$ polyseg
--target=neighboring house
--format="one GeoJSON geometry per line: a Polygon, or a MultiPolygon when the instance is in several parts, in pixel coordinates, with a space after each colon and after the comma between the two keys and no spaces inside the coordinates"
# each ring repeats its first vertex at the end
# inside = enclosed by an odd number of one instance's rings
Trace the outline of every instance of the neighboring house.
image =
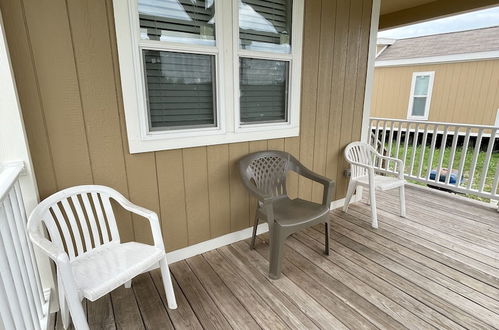
{"type": "Polygon", "coordinates": [[[487,125],[499,125],[499,26],[487,28],[397,40],[379,39],[375,67],[371,116],[376,117],[487,125]]]}

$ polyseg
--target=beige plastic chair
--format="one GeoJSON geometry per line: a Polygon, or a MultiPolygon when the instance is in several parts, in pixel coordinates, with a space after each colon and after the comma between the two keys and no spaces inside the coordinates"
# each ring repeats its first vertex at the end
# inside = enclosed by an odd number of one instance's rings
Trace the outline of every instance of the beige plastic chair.
{"type": "Polygon", "coordinates": [[[253,230],[251,248],[254,249],[257,227],[260,219],[268,223],[270,235],[270,259],[269,274],[271,278],[276,279],[280,277],[282,252],[285,238],[299,230],[320,223],[325,223],[325,253],[329,255],[329,242],[330,218],[329,211],[334,185],[334,181],[310,171],[288,153],[279,151],[264,151],[250,154],[242,158],[239,162],[241,177],[246,188],[256,197],[258,201],[253,230]],[[321,204],[315,203],[298,198],[290,199],[287,194],[286,181],[288,171],[293,171],[303,176],[320,183],[324,186],[323,200],[321,204]]]}
{"type": "Polygon", "coordinates": [[[372,228],[378,228],[375,193],[376,190],[384,191],[396,188],[399,188],[400,196],[400,216],[406,217],[405,196],[404,164],[402,160],[395,158],[385,156],[377,152],[371,145],[361,142],[352,142],[346,147],[344,152],[346,160],[350,163],[351,169],[351,175],[343,209],[346,213],[352,196],[358,186],[367,187],[369,190],[369,202],[371,206],[372,228]],[[382,164],[382,160],[395,163],[394,173],[397,173],[397,177],[389,176],[391,173],[375,165],[382,164]],[[382,172],[388,175],[377,175],[376,172],[382,172]]]}
{"type": "Polygon", "coordinates": [[[133,204],[118,192],[110,188],[96,185],[87,185],[65,189],[45,199],[34,209],[28,220],[28,231],[31,241],[56,263],[60,309],[65,330],[69,325],[69,313],[75,328],[85,330],[89,328],[81,302],[83,298],[94,301],[120,286],[130,287],[132,278],[159,264],[169,308],[173,310],[177,307],[157,215],[153,212],[133,204]],[[121,243],[113,210],[110,202],[111,198],[122,207],[149,220],[154,242],[154,246],[135,242],[121,243]],[[50,236],[50,241],[44,237],[42,226],[44,224],[50,236]]]}

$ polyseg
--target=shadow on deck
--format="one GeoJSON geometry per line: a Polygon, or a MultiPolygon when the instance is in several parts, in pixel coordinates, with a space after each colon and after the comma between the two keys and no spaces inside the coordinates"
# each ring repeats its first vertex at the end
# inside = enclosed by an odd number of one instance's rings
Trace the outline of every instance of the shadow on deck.
{"type": "MultiPolygon", "coordinates": [[[[323,226],[317,227],[297,233],[287,240],[282,279],[270,280],[267,275],[268,265],[267,260],[268,246],[265,234],[259,239],[256,252],[249,250],[248,242],[243,241],[171,265],[178,305],[178,310],[172,311],[167,309],[159,271],[142,274],[133,281],[132,289],[119,288],[95,302],[86,304],[89,323],[92,329],[188,329],[298,328],[315,329],[370,328],[393,329],[467,328],[471,329],[499,327],[499,215],[495,210],[463,202],[452,197],[407,186],[407,219],[398,217],[398,197],[396,192],[378,194],[379,230],[370,228],[369,207],[364,202],[354,203],[346,214],[339,210],[333,211],[331,256],[323,256],[323,226]]],[[[62,328],[60,317],[53,321],[55,328],[62,328]]]]}

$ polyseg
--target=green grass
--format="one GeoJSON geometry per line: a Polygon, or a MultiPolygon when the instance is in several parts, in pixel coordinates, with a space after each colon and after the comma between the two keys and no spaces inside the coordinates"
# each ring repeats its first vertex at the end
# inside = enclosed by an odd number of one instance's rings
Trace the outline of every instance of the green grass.
{"type": "MultiPolygon", "coordinates": [[[[412,175],[418,175],[421,161],[421,154],[424,148],[424,153],[422,163],[422,177],[429,173],[428,168],[437,170],[441,155],[441,149],[435,149],[431,166],[429,166],[430,147],[423,148],[417,145],[415,153],[415,159],[412,172],[412,175]]],[[[499,152],[494,152],[491,157],[485,182],[485,187],[484,191],[489,192],[492,190],[492,186],[497,166],[499,162],[499,152]]],[[[478,157],[472,185],[472,189],[478,189],[481,179],[486,156],[486,152],[480,151],[478,157]]],[[[470,172],[473,156],[474,146],[470,145],[466,154],[463,172],[464,180],[462,185],[467,185],[470,177],[470,172]]],[[[407,154],[405,162],[405,174],[411,174],[411,166],[410,161],[414,150],[413,146],[408,146],[407,150],[407,154]]],[[[462,155],[462,147],[457,147],[452,168],[458,171],[462,155]]],[[[451,149],[449,146],[444,149],[442,168],[449,168],[451,149]]],[[[403,159],[404,155],[404,146],[401,145],[397,156],[396,154],[395,145],[392,145],[391,157],[403,159]]],[[[474,195],[468,194],[466,196],[473,199],[489,202],[489,199],[478,197],[474,195]]],[[[427,184],[409,179],[407,181],[421,185],[427,184]]],[[[385,151],[388,153],[388,144],[385,151]]]]}

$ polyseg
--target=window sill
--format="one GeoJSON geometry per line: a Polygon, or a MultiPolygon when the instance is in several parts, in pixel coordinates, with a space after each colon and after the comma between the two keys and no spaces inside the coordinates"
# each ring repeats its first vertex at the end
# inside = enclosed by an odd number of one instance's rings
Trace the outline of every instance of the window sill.
{"type": "Polygon", "coordinates": [[[201,135],[197,136],[172,138],[138,139],[129,138],[129,145],[130,153],[134,154],[135,153],[150,152],[164,150],[168,150],[193,147],[214,145],[262,140],[290,137],[294,137],[299,135],[299,127],[288,127],[284,128],[261,131],[249,131],[227,132],[225,134],[207,135],[201,135]]]}

